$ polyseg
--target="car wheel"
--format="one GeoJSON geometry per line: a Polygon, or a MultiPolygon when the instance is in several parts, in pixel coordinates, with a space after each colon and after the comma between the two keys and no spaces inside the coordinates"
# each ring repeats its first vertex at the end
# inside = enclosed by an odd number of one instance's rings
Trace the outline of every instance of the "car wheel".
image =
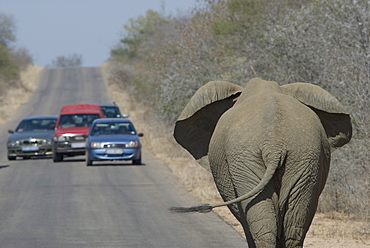
{"type": "Polygon", "coordinates": [[[59,162],[63,161],[63,155],[61,154],[55,153],[54,151],[53,156],[53,162],[59,162]]]}
{"type": "Polygon", "coordinates": [[[140,155],[139,159],[135,160],[132,161],[132,164],[135,165],[141,165],[142,164],[141,157],[140,155]]]}
{"type": "Polygon", "coordinates": [[[89,157],[86,157],[86,158],[86,166],[90,166],[93,165],[93,161],[87,158],[89,157]]]}
{"type": "Polygon", "coordinates": [[[15,160],[17,158],[14,156],[8,156],[8,160],[15,160]]]}

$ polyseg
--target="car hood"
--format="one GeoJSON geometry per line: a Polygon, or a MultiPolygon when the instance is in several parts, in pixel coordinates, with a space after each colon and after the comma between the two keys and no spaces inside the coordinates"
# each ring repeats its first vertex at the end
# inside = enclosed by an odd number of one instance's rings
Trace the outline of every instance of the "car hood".
{"type": "Polygon", "coordinates": [[[139,141],[139,139],[137,135],[127,134],[111,134],[109,135],[105,135],[89,136],[89,141],[92,142],[124,142],[135,141],[139,141]]]}
{"type": "Polygon", "coordinates": [[[72,128],[59,128],[55,130],[54,136],[60,136],[64,134],[82,135],[87,135],[90,129],[90,127],[76,127],[72,128]]]}
{"type": "Polygon", "coordinates": [[[26,131],[22,132],[16,132],[11,135],[8,139],[9,141],[33,138],[52,139],[54,132],[54,130],[48,130],[46,131],[34,131],[30,132],[26,131]]]}

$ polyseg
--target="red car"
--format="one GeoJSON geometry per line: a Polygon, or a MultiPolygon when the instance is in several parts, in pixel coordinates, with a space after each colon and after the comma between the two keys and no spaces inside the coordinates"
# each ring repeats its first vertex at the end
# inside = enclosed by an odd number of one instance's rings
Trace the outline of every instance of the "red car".
{"type": "Polygon", "coordinates": [[[99,118],[103,118],[104,115],[99,105],[87,104],[77,104],[75,105],[67,105],[62,107],[60,114],[57,121],[55,130],[53,138],[53,161],[58,162],[63,161],[64,156],[69,156],[84,155],[85,153],[86,139],[91,125],[94,120],[99,118]]]}

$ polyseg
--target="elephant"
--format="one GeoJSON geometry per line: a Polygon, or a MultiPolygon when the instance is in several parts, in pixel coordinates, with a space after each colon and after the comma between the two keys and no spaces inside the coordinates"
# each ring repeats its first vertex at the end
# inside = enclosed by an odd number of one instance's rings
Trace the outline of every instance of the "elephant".
{"type": "Polygon", "coordinates": [[[173,134],[176,141],[194,157],[199,164],[211,172],[216,186],[224,202],[190,207],[171,207],[172,212],[210,212],[214,207],[227,206],[243,227],[249,247],[302,247],[307,232],[310,226],[317,208],[319,197],[325,185],[329,170],[331,151],[348,143],[353,135],[350,115],[335,97],[320,87],[309,83],[295,83],[280,85],[273,81],[267,81],[260,78],[254,78],[248,81],[245,88],[235,84],[223,81],[212,81],[199,88],[192,97],[176,121],[173,134]]]}

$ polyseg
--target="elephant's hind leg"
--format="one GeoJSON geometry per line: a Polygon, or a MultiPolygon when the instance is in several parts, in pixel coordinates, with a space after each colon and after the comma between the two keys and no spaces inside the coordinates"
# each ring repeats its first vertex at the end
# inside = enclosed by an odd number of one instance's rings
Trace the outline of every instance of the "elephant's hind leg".
{"type": "Polygon", "coordinates": [[[323,189],[329,171],[330,153],[325,153],[323,146],[321,155],[311,156],[301,165],[295,164],[288,168],[296,168],[295,173],[291,173],[288,177],[284,178],[282,188],[291,190],[282,192],[280,196],[285,195],[279,200],[286,199],[285,208],[285,214],[283,218],[283,239],[285,242],[286,247],[303,247],[304,239],[314,217],[317,207],[320,193],[323,189]],[[295,174],[295,178],[290,177],[295,174]],[[301,168],[305,168],[302,170],[298,170],[301,168]]]}
{"type": "Polygon", "coordinates": [[[277,196],[271,192],[272,196],[261,199],[261,195],[257,196],[258,197],[250,202],[247,207],[246,219],[256,247],[276,248],[276,245],[278,232],[277,227],[276,207],[274,203],[272,195],[275,197],[277,196]]]}
{"type": "Polygon", "coordinates": [[[283,242],[285,239],[285,247],[303,247],[303,243],[307,232],[311,223],[317,208],[317,206],[319,195],[319,191],[316,185],[313,185],[311,181],[316,180],[309,176],[306,176],[298,181],[295,188],[293,188],[291,192],[287,203],[287,207],[284,218],[283,223],[284,232],[283,242]]]}

